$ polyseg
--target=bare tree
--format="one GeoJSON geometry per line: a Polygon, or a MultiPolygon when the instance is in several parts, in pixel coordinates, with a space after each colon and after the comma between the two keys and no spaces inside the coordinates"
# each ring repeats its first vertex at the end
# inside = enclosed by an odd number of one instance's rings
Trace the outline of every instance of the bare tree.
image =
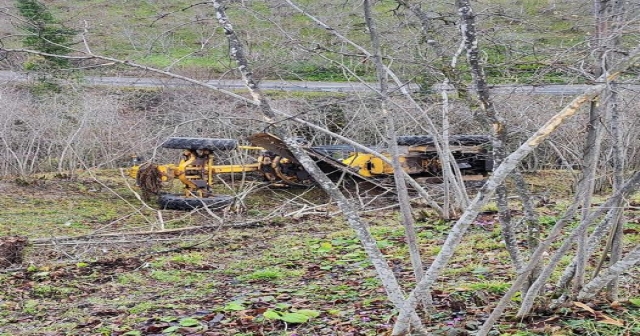
{"type": "MultiPolygon", "coordinates": [[[[347,221],[356,232],[386,289],[389,299],[400,312],[393,333],[398,336],[423,329],[415,308],[422,297],[428,297],[431,288],[447,265],[458,245],[484,205],[497,194],[503,232],[517,275],[512,287],[499,302],[479,334],[486,334],[505,309],[515,293],[524,289],[519,316],[526,315],[560,259],[570,250],[575,238],[582,237],[582,256],[588,258],[605,231],[613,227],[619,233],[621,212],[607,211],[609,206],[620,209],[625,197],[637,186],[638,174],[625,182],[623,173],[625,160],[622,147],[613,148],[611,156],[614,166],[614,192],[604,204],[596,210],[584,205],[581,224],[567,236],[560,235],[585,202],[575,202],[551,230],[546,239],[542,240],[533,206],[522,177],[517,171],[526,159],[528,167],[537,168],[559,156],[564,167],[580,160],[582,145],[575,135],[580,121],[569,125],[569,119],[580,111],[583,105],[599,99],[610,104],[594,122],[611,122],[611,136],[619,144],[639,141],[621,125],[615,83],[621,73],[638,61],[638,49],[611,58],[613,51],[601,56],[604,66],[594,85],[568,103],[558,99],[557,104],[564,107],[553,116],[530,111],[549,109],[550,103],[502,101],[490,95],[479,43],[482,32],[474,28],[480,24],[466,0],[456,1],[463,41],[453,39],[439,51],[424,51],[423,68],[428,68],[445,84],[441,90],[442,121],[433,120],[428,112],[436,110],[433,100],[419,99],[408,87],[407,65],[395,66],[405,60],[384,44],[384,25],[376,25],[376,14],[370,1],[364,1],[364,20],[372,47],[368,49],[348,38],[339,26],[333,26],[289,0],[285,7],[302,14],[318,26],[324,35],[295,44],[299,49],[287,56],[320,57],[337,66],[351,78],[368,84],[375,97],[358,97],[359,111],[342,115],[353,122],[350,129],[325,127],[331,121],[322,117],[322,107],[300,101],[274,102],[261,91],[255,66],[263,59],[250,51],[251,42],[243,42],[231,24],[221,0],[214,0],[204,3],[214,6],[218,22],[227,37],[232,63],[244,80],[250,96],[224,90],[188,76],[94,53],[89,48],[72,50],[73,55],[64,57],[74,62],[101,62],[133,67],[143,71],[179,79],[225,95],[225,100],[214,106],[228,106],[225,115],[211,113],[209,108],[197,107],[190,111],[171,114],[165,112],[175,105],[166,106],[150,116],[148,125],[154,125],[154,130],[147,133],[159,138],[167,134],[186,132],[182,125],[196,123],[208,131],[214,129],[211,123],[228,126],[215,128],[215,132],[235,137],[252,128],[267,128],[285,141],[299,162],[339,206],[347,221]],[[419,282],[407,297],[368,230],[368,224],[359,216],[356,202],[340,192],[335,183],[327,178],[294,139],[295,131],[322,132],[323,141],[339,141],[351,144],[358,149],[379,156],[394,167],[394,176],[401,206],[402,221],[407,233],[414,273],[419,282]],[[471,112],[476,112],[494,131],[495,171],[473,200],[469,199],[449,152],[447,136],[460,125],[453,125],[459,119],[469,123],[471,112]],[[452,196],[442,205],[436,203],[426,191],[399,167],[396,135],[404,129],[426,131],[434,136],[452,196]],[[453,226],[435,261],[424,272],[419,254],[405,182],[413,186],[442,217],[448,217],[455,206],[446,204],[457,199],[463,213],[453,226]],[[528,261],[515,249],[516,234],[510,216],[504,179],[513,177],[525,211],[525,220],[529,226],[529,247],[532,251],[528,261]],[[471,73],[478,105],[464,106],[470,99],[450,100],[446,88],[448,84],[455,84],[460,95],[468,94],[458,74],[453,71],[464,49],[471,73]],[[388,138],[391,159],[366,146],[355,134],[371,125],[384,122],[387,127],[383,135],[372,133],[371,138],[388,138]],[[374,65],[379,87],[362,80],[354,69],[354,58],[374,65]],[[541,256],[559,239],[562,245],[539,274],[541,256]],[[368,121],[367,126],[352,126],[359,117],[373,115],[372,111],[380,111],[381,117],[368,121]],[[430,69],[429,56],[444,60],[440,69],[430,69]],[[592,236],[585,236],[586,228],[603,216],[592,236]],[[519,141],[507,143],[507,122],[519,141]],[[240,110],[250,112],[245,121],[231,115],[240,110]],[[504,117],[497,112],[512,107],[515,112],[504,117]],[[238,125],[252,125],[243,131],[238,125]],[[563,127],[564,134],[552,134],[563,127]],[[340,54],[340,61],[330,57],[340,54]],[[554,143],[543,142],[553,137],[554,143]],[[310,118],[310,109],[317,113],[310,118]],[[318,47],[309,49],[311,42],[318,47]],[[512,120],[527,120],[521,123],[512,120]]],[[[16,134],[4,138],[3,157],[14,157],[11,168],[27,172],[31,162],[20,157],[21,145],[31,152],[53,153],[66,161],[85,146],[88,154],[101,158],[119,144],[112,144],[93,147],[76,141],[99,128],[94,123],[93,114],[85,111],[76,122],[66,125],[54,150],[45,149],[43,142],[11,144],[16,134]]],[[[578,298],[588,299],[609,282],[637,263],[637,248],[623,258],[619,243],[613,252],[619,258],[576,292],[578,298]]],[[[400,1],[414,14],[426,36],[434,19],[433,13],[424,11],[415,3],[400,1]]],[[[591,195],[594,165],[587,169],[579,194],[588,189],[591,195]]],[[[28,132],[3,119],[3,132],[28,132]]],[[[21,49],[1,49],[45,56],[58,57],[40,51],[21,49]]],[[[434,39],[423,43],[436,49],[438,44],[434,39]]],[[[207,96],[193,106],[215,99],[207,96]]],[[[197,98],[184,96],[180,102],[188,102],[197,98]]],[[[449,20],[451,16],[438,16],[435,20],[449,20]]],[[[287,43],[298,37],[286,36],[287,43]]],[[[179,62],[171,65],[172,71],[179,62]]],[[[55,162],[62,169],[65,165],[55,162]]]]}
{"type": "MultiPolygon", "coordinates": [[[[506,154],[505,144],[507,136],[507,127],[502,119],[498,116],[488,90],[485,74],[479,58],[479,48],[476,30],[475,16],[468,0],[457,0],[456,5],[462,21],[461,28],[461,33],[463,37],[468,62],[474,83],[474,88],[479,100],[483,115],[481,116],[492,129],[492,145],[494,166],[499,166],[504,158],[506,154]]],[[[497,202],[499,213],[499,218],[505,243],[513,264],[517,272],[522,266],[522,262],[518,251],[516,237],[511,221],[511,211],[508,204],[508,196],[506,184],[502,183],[496,189],[497,202]]]]}
{"type": "MultiPolygon", "coordinates": [[[[424,277],[410,294],[402,310],[394,327],[393,335],[405,335],[408,331],[408,315],[415,306],[417,293],[427,291],[434,282],[453,254],[455,248],[460,242],[464,234],[479,212],[481,207],[486,204],[497,187],[516,167],[523,158],[529,154],[566,120],[577,113],[580,107],[602,93],[607,85],[601,84],[592,87],[577,97],[549,120],[534,134],[516,150],[505,158],[484,185],[460,218],[452,228],[439,254],[426,272],[424,277]]],[[[511,298],[524,282],[539,261],[543,252],[548,248],[566,222],[556,224],[549,235],[549,238],[542,242],[532,254],[529,262],[520,272],[519,276],[512,284],[511,288],[500,301],[480,331],[478,335],[486,335],[495,321],[499,317],[511,298]]],[[[608,77],[603,75],[600,79],[614,79],[640,58],[640,48],[635,48],[627,57],[614,66],[608,77]]],[[[538,293],[540,288],[529,288],[529,293],[538,293]]]]}
{"type": "MultiPolygon", "coordinates": [[[[369,0],[364,0],[364,17],[369,31],[373,52],[373,57],[376,67],[376,71],[380,87],[379,93],[380,105],[380,109],[387,123],[388,143],[392,160],[393,173],[400,207],[401,216],[401,220],[405,230],[405,235],[412,265],[416,281],[420,281],[424,272],[422,260],[420,255],[412,210],[408,190],[404,178],[402,174],[403,168],[400,162],[400,155],[398,147],[396,129],[394,121],[394,117],[388,109],[388,93],[387,74],[383,63],[382,54],[378,32],[372,13],[371,4],[369,0]]],[[[432,302],[430,293],[421,293],[421,300],[426,309],[432,310],[432,302]]]]}
{"type": "MultiPolygon", "coordinates": [[[[624,183],[625,159],[626,147],[624,143],[624,123],[622,123],[623,113],[619,107],[619,94],[614,83],[610,83],[607,91],[606,110],[609,121],[612,140],[613,160],[613,191],[621,189],[624,183]]],[[[613,1],[603,4],[605,14],[600,10],[601,6],[597,5],[596,17],[597,27],[603,24],[607,26],[607,31],[601,33],[606,40],[603,44],[606,49],[602,54],[602,71],[608,71],[608,64],[617,58],[613,55],[620,45],[621,30],[624,25],[625,5],[623,1],[613,1]]],[[[624,220],[623,209],[624,201],[614,205],[614,212],[612,218],[614,224],[610,236],[609,243],[611,255],[610,260],[610,267],[621,259],[622,253],[623,224],[624,220]]],[[[608,287],[608,297],[612,300],[618,300],[618,281],[615,277],[608,287]]]]}
{"type": "MultiPolygon", "coordinates": [[[[223,28],[229,41],[231,54],[238,64],[238,68],[254,100],[255,105],[259,107],[266,121],[270,123],[278,136],[283,139],[298,161],[326,193],[336,201],[346,219],[356,233],[375,268],[391,302],[399,308],[403,305],[404,299],[399,283],[378,247],[375,240],[369,231],[367,225],[363,222],[358,213],[351,203],[340,191],[333,181],[319,169],[316,163],[302,148],[297,140],[276,124],[276,115],[254,79],[247,59],[244,54],[243,48],[226,14],[223,4],[218,0],[212,0],[219,23],[223,28]]],[[[411,324],[419,334],[424,328],[415,311],[411,314],[411,324]]]]}

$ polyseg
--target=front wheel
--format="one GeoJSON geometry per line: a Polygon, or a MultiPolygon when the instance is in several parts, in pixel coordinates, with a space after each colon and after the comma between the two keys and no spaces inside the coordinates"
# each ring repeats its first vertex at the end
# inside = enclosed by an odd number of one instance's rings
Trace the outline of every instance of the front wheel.
{"type": "Polygon", "coordinates": [[[206,207],[212,210],[218,210],[232,204],[234,200],[234,196],[224,195],[218,195],[204,198],[188,197],[171,194],[160,195],[158,202],[161,209],[166,210],[175,210],[190,211],[194,209],[206,207]]]}

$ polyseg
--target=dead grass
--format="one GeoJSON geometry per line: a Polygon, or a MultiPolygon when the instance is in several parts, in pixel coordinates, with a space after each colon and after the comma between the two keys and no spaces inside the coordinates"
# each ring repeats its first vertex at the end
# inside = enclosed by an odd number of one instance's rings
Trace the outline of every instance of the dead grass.
{"type": "MultiPolygon", "coordinates": [[[[380,335],[388,331],[393,321],[393,312],[372,267],[354,234],[341,219],[316,214],[296,218],[273,218],[253,227],[176,235],[127,237],[131,242],[121,244],[99,239],[84,245],[33,246],[26,255],[23,269],[0,274],[0,281],[6,289],[0,295],[0,335],[98,335],[187,334],[234,335],[380,335]],[[314,316],[304,323],[294,324],[264,317],[267,310],[283,315],[309,311],[314,316]],[[195,243],[201,244],[184,250],[174,250],[195,243]]],[[[30,238],[42,238],[58,232],[77,235],[89,232],[131,212],[130,207],[113,194],[93,190],[97,184],[84,175],[75,180],[48,178],[38,184],[19,185],[12,181],[4,181],[1,201],[11,215],[10,222],[2,221],[2,232],[17,232],[30,238]],[[51,199],[57,204],[89,204],[66,209],[63,214],[75,218],[88,227],[68,227],[59,232],[60,215],[46,210],[52,207],[51,199]],[[106,215],[112,211],[117,215],[99,219],[96,208],[106,215]],[[9,195],[15,195],[25,203],[9,202],[9,195]]],[[[498,227],[473,226],[433,291],[437,312],[430,317],[432,331],[437,334],[472,331],[486,314],[486,310],[507,288],[515,273],[509,264],[498,227]]],[[[497,327],[503,335],[536,335],[561,332],[565,335],[591,334],[612,335],[640,330],[638,308],[631,302],[614,305],[597,301],[592,308],[614,319],[626,321],[625,327],[611,326],[575,307],[564,308],[562,312],[546,312],[525,321],[502,320],[497,327]]],[[[366,213],[379,246],[404,284],[413,283],[402,230],[394,212],[366,213]]],[[[425,261],[432,260],[448,231],[449,223],[427,218],[417,228],[425,261]]],[[[303,191],[267,191],[251,196],[251,214],[260,217],[274,209],[274,204],[303,191]]],[[[99,179],[134,205],[135,199],[112,171],[99,179]]],[[[208,216],[165,211],[165,218],[183,218],[183,225],[203,225],[212,222],[208,216]]],[[[633,298],[640,297],[632,273],[623,283],[624,294],[633,298]]],[[[143,226],[132,217],[127,217],[118,224],[123,231],[143,226]]],[[[319,194],[306,195],[309,202],[318,201],[319,194]]],[[[632,223],[627,227],[637,233],[640,225],[632,223]]],[[[541,207],[548,213],[558,212],[552,207],[541,207]]],[[[629,219],[637,219],[638,212],[629,212],[629,219]]]]}

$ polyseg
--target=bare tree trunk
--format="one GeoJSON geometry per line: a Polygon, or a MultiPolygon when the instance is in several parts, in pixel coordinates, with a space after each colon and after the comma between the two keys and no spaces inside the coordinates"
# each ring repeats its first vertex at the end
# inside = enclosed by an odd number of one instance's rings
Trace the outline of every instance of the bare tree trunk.
{"type": "MultiPolygon", "coordinates": [[[[447,220],[449,217],[449,210],[453,216],[457,216],[460,210],[465,208],[470,203],[469,198],[462,175],[454,157],[451,155],[445,155],[441,158],[443,169],[443,177],[445,194],[444,197],[446,203],[443,207],[447,212],[447,220]],[[453,200],[455,204],[450,204],[452,196],[450,192],[452,186],[456,192],[453,200]]],[[[449,78],[445,75],[441,95],[443,103],[442,116],[442,137],[443,151],[446,153],[451,153],[449,142],[449,104],[448,96],[446,89],[450,82],[449,78]]],[[[453,70],[456,67],[457,59],[464,49],[464,43],[462,43],[456,53],[451,59],[450,65],[453,70]]],[[[437,51],[444,60],[444,56],[439,48],[436,47],[437,51]]]]}
{"type": "MultiPolygon", "coordinates": [[[[407,187],[402,174],[403,169],[400,162],[394,119],[395,116],[391,115],[387,107],[388,99],[388,90],[387,77],[382,58],[381,49],[377,28],[371,10],[371,4],[369,0],[364,0],[363,5],[365,22],[368,28],[373,50],[373,59],[376,65],[377,75],[380,86],[379,96],[380,102],[380,107],[387,124],[387,130],[390,153],[392,158],[394,177],[401,215],[401,220],[405,231],[405,235],[416,282],[420,281],[424,271],[423,265],[418,246],[417,235],[415,229],[415,222],[413,216],[407,187]]],[[[431,310],[432,306],[431,297],[430,293],[421,293],[421,300],[424,306],[427,310],[431,310]]]]}
{"type": "MultiPolygon", "coordinates": [[[[564,227],[568,219],[577,212],[578,203],[573,203],[562,219],[553,228],[547,239],[541,242],[537,249],[533,252],[529,262],[513,282],[511,287],[500,300],[490,315],[477,333],[478,336],[484,336],[488,334],[492,327],[509,303],[511,299],[524,283],[531,272],[536,266],[543,253],[546,251],[556,237],[560,235],[562,227],[564,227]]],[[[583,229],[609,208],[612,204],[627,196],[637,188],[640,183],[640,172],[636,172],[619,191],[618,191],[606,202],[590,215],[589,219],[581,223],[565,241],[554,257],[565,253],[568,248],[572,243],[571,239],[576,237],[578,232],[583,229]]],[[[527,294],[532,294],[540,292],[537,285],[547,280],[542,278],[550,274],[549,270],[556,265],[549,264],[538,278],[527,294]]],[[[521,317],[527,314],[534,299],[525,297],[523,304],[517,316],[521,317]],[[524,306],[527,299],[526,307],[524,306]]]]}
{"type": "Polygon", "coordinates": [[[640,261],[640,245],[636,245],[636,247],[623,258],[612,265],[604,272],[590,281],[589,283],[585,285],[579,293],[577,297],[578,300],[588,300],[593,298],[597,293],[601,289],[609,283],[620,276],[623,272],[632,267],[640,261]]]}
{"type": "MultiPolygon", "coordinates": [[[[602,115],[601,108],[592,100],[590,109],[587,138],[584,150],[582,174],[578,189],[581,197],[582,208],[581,211],[581,221],[584,221],[589,215],[591,206],[595,180],[595,174],[598,164],[602,139],[601,124],[601,117],[602,115]]],[[[573,284],[573,292],[577,294],[583,286],[585,270],[587,262],[586,253],[587,233],[585,229],[577,238],[576,267],[573,284]]]]}
{"type": "MultiPolygon", "coordinates": [[[[255,102],[259,107],[266,121],[272,125],[276,135],[283,139],[297,160],[314,179],[318,184],[339,206],[347,221],[356,233],[376,270],[391,302],[398,308],[402,306],[404,298],[401,288],[395,276],[378,247],[375,240],[353,206],[333,182],[319,168],[315,162],[300,146],[297,140],[289,135],[285,130],[276,124],[276,115],[254,79],[248,61],[244,55],[243,48],[226,14],[225,9],[220,0],[212,0],[218,21],[223,28],[229,42],[231,55],[237,63],[241,75],[255,102]]],[[[424,329],[414,309],[411,314],[411,324],[419,333],[424,329]]]]}
{"type": "MultiPolygon", "coordinates": [[[[607,102],[607,111],[610,118],[611,132],[613,147],[613,187],[614,191],[622,187],[624,180],[625,161],[626,147],[624,143],[624,125],[622,122],[622,113],[618,108],[618,93],[614,84],[610,84],[609,89],[610,96],[607,102]]],[[[614,0],[609,3],[608,17],[611,23],[611,27],[608,41],[611,49],[615,50],[619,47],[621,30],[624,25],[625,13],[625,2],[621,0],[614,0]]],[[[610,265],[614,264],[619,261],[622,256],[623,221],[623,202],[618,203],[614,208],[615,214],[613,215],[614,225],[611,234],[611,255],[609,261],[610,265]]],[[[614,278],[611,283],[607,286],[607,298],[613,301],[618,300],[618,279],[614,278]]]]}
{"type": "MultiPolygon", "coordinates": [[[[618,207],[613,206],[595,228],[588,239],[586,255],[587,258],[591,257],[595,250],[601,247],[600,242],[606,234],[615,224],[616,217],[618,212],[618,207]]],[[[571,263],[566,267],[556,285],[556,295],[559,295],[563,291],[567,289],[569,283],[572,279],[575,272],[576,262],[575,256],[571,263]]]]}
{"type": "MultiPolygon", "coordinates": [[[[426,292],[430,288],[450,259],[469,226],[476,218],[480,210],[489,200],[497,188],[525,157],[529,154],[564,122],[575,114],[581,106],[603,91],[605,85],[596,85],[577,97],[558,113],[552,117],[537,131],[515,151],[505,158],[499,166],[495,168],[493,173],[452,228],[435,260],[426,272],[424,277],[416,286],[407,299],[400,312],[392,333],[394,336],[407,334],[411,312],[415,310],[417,292],[426,292]]],[[[620,63],[618,68],[626,69],[639,57],[640,49],[636,49],[630,55],[630,59],[620,63]]],[[[540,258],[541,251],[539,255],[532,255],[532,259],[540,258]]]]}
{"type": "MultiPolygon", "coordinates": [[[[525,181],[520,171],[516,170],[511,176],[515,183],[516,189],[522,203],[524,211],[524,218],[527,228],[527,247],[529,251],[534,251],[538,247],[541,236],[541,228],[538,215],[534,208],[530,193],[528,189],[525,181]]],[[[523,285],[522,292],[526,293],[540,272],[540,265],[538,264],[532,271],[527,282],[523,285]]]]}
{"type": "MultiPolygon", "coordinates": [[[[591,107],[587,138],[584,154],[582,179],[584,195],[582,213],[582,220],[588,216],[596,179],[595,172],[598,167],[602,139],[601,122],[606,119],[605,112],[610,113],[615,109],[616,101],[616,93],[611,92],[609,84],[601,102],[592,102],[591,107]]],[[[615,29],[622,17],[620,9],[624,6],[621,1],[594,0],[595,27],[594,42],[596,59],[594,67],[598,76],[608,71],[608,65],[613,56],[609,55],[618,47],[618,40],[615,29]]],[[[574,279],[573,294],[577,295],[584,283],[585,270],[587,262],[586,254],[587,248],[587,234],[585,231],[577,240],[576,267],[574,279]]],[[[618,186],[622,183],[622,166],[620,166],[619,176],[620,178],[618,186]]]]}
{"type": "MultiPolygon", "coordinates": [[[[533,301],[538,294],[539,289],[544,285],[554,269],[564,255],[569,249],[574,242],[576,238],[586,232],[587,227],[608,209],[634,191],[640,181],[640,172],[636,172],[632,178],[620,189],[613,195],[609,198],[605,204],[600,206],[579,224],[565,240],[562,246],[557,250],[536,281],[523,298],[521,307],[517,315],[523,317],[529,312],[533,304],[533,301]]],[[[560,232],[555,230],[560,221],[554,227],[547,240],[554,239],[560,232]]],[[[570,220],[571,216],[569,210],[562,220],[570,220]]],[[[575,212],[577,202],[569,208],[575,212]]]]}
{"type": "MultiPolygon", "coordinates": [[[[486,83],[486,77],[478,56],[479,50],[477,36],[475,28],[475,17],[472,9],[469,0],[457,0],[456,4],[462,23],[460,27],[467,53],[467,61],[469,65],[477,94],[484,114],[482,119],[492,128],[492,144],[494,167],[499,166],[506,155],[505,150],[505,145],[507,132],[505,123],[497,114],[486,83]]],[[[510,209],[508,203],[508,192],[505,184],[501,183],[496,190],[497,203],[499,212],[499,219],[501,224],[502,234],[514,267],[517,271],[521,268],[522,262],[518,250],[516,237],[511,222],[511,218],[510,209]]]]}
{"type": "MultiPolygon", "coordinates": [[[[581,183],[585,183],[585,186],[593,188],[594,174],[597,164],[599,153],[594,153],[600,146],[595,126],[599,127],[600,122],[606,118],[596,111],[604,110],[610,120],[611,127],[614,174],[614,191],[621,187],[624,181],[624,147],[622,126],[619,119],[619,112],[617,108],[617,92],[612,87],[613,83],[608,83],[600,109],[592,103],[593,114],[590,118],[589,136],[585,150],[585,166],[581,183]]],[[[578,252],[570,266],[566,268],[558,284],[560,288],[564,288],[573,276],[575,285],[574,294],[580,293],[580,288],[584,281],[584,270],[586,261],[593,252],[595,244],[602,238],[602,232],[598,229],[609,227],[613,221],[613,227],[603,255],[603,261],[607,254],[610,247],[612,251],[611,264],[620,259],[621,251],[620,241],[622,234],[621,222],[622,216],[621,203],[615,205],[591,236],[587,242],[586,233],[579,239],[578,252]]],[[[597,59],[594,66],[597,70],[597,74],[606,74],[613,53],[619,44],[618,36],[624,14],[624,1],[594,0],[595,31],[593,43],[596,48],[597,59]]],[[[583,219],[588,213],[591,192],[583,200],[583,219]]],[[[612,299],[616,296],[615,284],[611,284],[609,294],[612,299]]],[[[596,275],[602,264],[602,260],[596,268],[596,275]]]]}
{"type": "MultiPolygon", "coordinates": [[[[620,189],[624,182],[625,156],[626,149],[623,137],[624,132],[621,120],[621,111],[619,111],[617,103],[617,93],[614,88],[609,99],[610,115],[611,119],[610,123],[613,140],[613,164],[614,168],[613,191],[620,189]]],[[[614,223],[611,235],[611,249],[610,264],[614,264],[619,261],[622,256],[622,246],[624,215],[624,201],[615,205],[613,210],[614,212],[613,219],[614,223]]],[[[614,301],[618,299],[618,279],[614,278],[611,283],[607,286],[607,296],[609,300],[614,301]]]]}
{"type": "MultiPolygon", "coordinates": [[[[558,249],[549,262],[539,273],[532,283],[528,287],[528,291],[522,293],[522,299],[521,306],[518,313],[520,317],[528,314],[533,305],[534,301],[539,295],[548,278],[568,249],[573,243],[573,241],[566,239],[562,247],[558,249]]],[[[538,247],[530,259],[530,264],[533,262],[537,264],[536,267],[526,267],[532,271],[540,266],[541,253],[537,255],[540,250],[546,251],[554,240],[561,234],[561,230],[573,220],[578,210],[579,202],[573,202],[569,208],[565,212],[562,218],[556,222],[549,235],[538,247]]],[[[586,223],[586,219],[580,223],[586,223]]],[[[533,278],[529,275],[529,279],[533,278]]]]}

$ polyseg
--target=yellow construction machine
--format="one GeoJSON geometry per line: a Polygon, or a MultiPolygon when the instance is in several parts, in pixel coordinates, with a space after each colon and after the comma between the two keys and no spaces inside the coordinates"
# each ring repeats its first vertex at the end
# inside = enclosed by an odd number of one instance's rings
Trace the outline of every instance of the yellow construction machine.
{"type": "Polygon", "coordinates": [[[158,203],[162,209],[187,210],[203,207],[215,209],[226,207],[234,201],[233,196],[214,194],[212,190],[216,174],[225,174],[258,171],[259,163],[250,163],[238,165],[216,165],[215,159],[217,153],[236,149],[257,150],[262,150],[262,148],[247,146],[239,146],[238,140],[229,139],[171,137],[162,144],[163,148],[179,149],[183,150],[181,158],[178,164],[166,164],[158,165],[148,162],[141,165],[134,165],[128,171],[129,176],[135,178],[137,185],[141,188],[144,200],[149,200],[155,195],[159,196],[158,203]],[[184,189],[182,194],[173,194],[161,193],[163,182],[169,182],[176,179],[183,183],[184,189]]]}
{"type": "MultiPolygon", "coordinates": [[[[233,196],[212,194],[215,174],[226,174],[256,172],[265,180],[279,186],[309,186],[315,182],[297,161],[282,140],[268,133],[261,133],[250,136],[247,140],[253,146],[240,146],[237,140],[227,139],[173,137],[164,142],[161,147],[183,150],[182,157],[178,164],[157,165],[150,163],[132,167],[128,172],[131,177],[136,178],[137,184],[142,190],[145,198],[149,199],[154,195],[159,195],[159,204],[162,209],[189,210],[205,206],[213,209],[226,207],[234,201],[233,196]],[[237,149],[254,150],[259,152],[253,156],[254,162],[235,165],[216,165],[215,158],[217,153],[237,149]],[[184,191],[181,195],[161,193],[162,182],[178,179],[184,186],[184,191]]],[[[301,141],[301,145],[310,156],[315,159],[322,171],[331,176],[348,174],[358,180],[365,180],[376,184],[393,173],[393,168],[382,159],[374,155],[357,150],[349,145],[313,146],[301,141]]],[[[401,151],[400,162],[404,170],[412,176],[437,181],[442,176],[442,167],[431,136],[404,136],[398,138],[398,146],[401,151]]],[[[449,147],[464,178],[470,180],[476,180],[484,178],[492,168],[489,137],[481,135],[463,135],[450,137],[449,147]]],[[[380,151],[385,156],[390,157],[386,151],[380,151]]]]}

